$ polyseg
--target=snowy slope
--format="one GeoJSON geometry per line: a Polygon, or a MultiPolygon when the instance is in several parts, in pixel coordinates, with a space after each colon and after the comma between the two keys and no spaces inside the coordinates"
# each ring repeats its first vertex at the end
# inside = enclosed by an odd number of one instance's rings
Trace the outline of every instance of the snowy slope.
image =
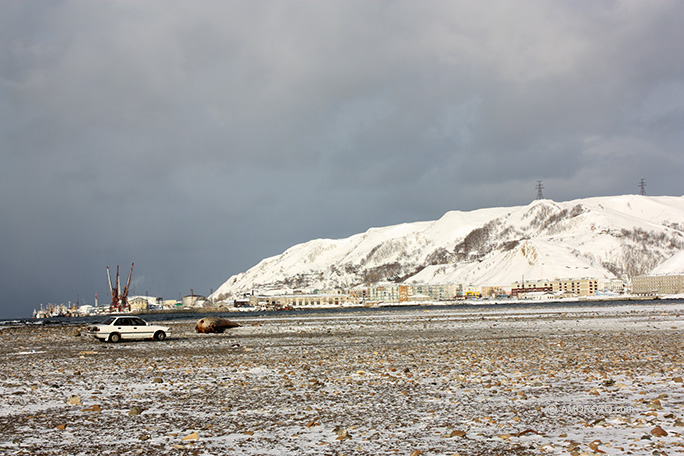
{"type": "Polygon", "coordinates": [[[408,283],[462,283],[484,285],[508,286],[515,281],[561,278],[593,277],[601,279],[608,279],[615,278],[613,274],[601,267],[594,266],[587,259],[573,255],[571,251],[567,248],[552,242],[537,239],[525,241],[519,248],[489,256],[481,262],[475,262],[460,264],[432,265],[408,279],[408,283]]]}
{"type": "Polygon", "coordinates": [[[215,300],[230,299],[249,291],[343,288],[382,281],[426,283],[461,283],[473,285],[509,285],[525,276],[525,280],[588,277],[629,279],[636,275],[646,273],[684,248],[684,197],[652,197],[628,195],[582,199],[565,202],[538,200],[526,206],[482,209],[468,212],[450,211],[436,221],[408,223],[373,229],[344,239],[319,239],[293,246],[280,255],[265,259],[246,272],[231,277],[210,297],[215,300]]]}
{"type": "Polygon", "coordinates": [[[666,261],[654,269],[650,274],[657,275],[667,275],[684,274],[684,250],[682,250],[666,261]]]}

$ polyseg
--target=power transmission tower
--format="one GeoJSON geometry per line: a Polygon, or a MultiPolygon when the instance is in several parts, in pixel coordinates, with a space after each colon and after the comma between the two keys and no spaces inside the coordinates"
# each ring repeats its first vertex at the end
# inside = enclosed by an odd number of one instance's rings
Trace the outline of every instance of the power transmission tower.
{"type": "Polygon", "coordinates": [[[543,193],[542,191],[544,187],[541,180],[539,180],[536,185],[537,195],[536,199],[544,199],[543,193]]]}
{"type": "Polygon", "coordinates": [[[646,194],[645,190],[646,186],[645,179],[643,178],[641,178],[639,185],[640,191],[640,195],[645,196],[646,194]]]}

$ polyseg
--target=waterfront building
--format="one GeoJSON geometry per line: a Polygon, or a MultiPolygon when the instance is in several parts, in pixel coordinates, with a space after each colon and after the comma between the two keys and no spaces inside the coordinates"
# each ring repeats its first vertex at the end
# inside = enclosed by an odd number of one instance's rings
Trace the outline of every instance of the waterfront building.
{"type": "Polygon", "coordinates": [[[552,281],[553,291],[556,292],[560,292],[572,294],[579,296],[594,296],[598,290],[598,279],[594,278],[579,278],[573,279],[567,278],[569,279],[556,279],[552,281]]]}
{"type": "Polygon", "coordinates": [[[673,274],[669,275],[649,275],[634,277],[632,280],[632,290],[634,294],[643,296],[665,294],[679,294],[684,293],[684,275],[680,274],[673,274]]]}

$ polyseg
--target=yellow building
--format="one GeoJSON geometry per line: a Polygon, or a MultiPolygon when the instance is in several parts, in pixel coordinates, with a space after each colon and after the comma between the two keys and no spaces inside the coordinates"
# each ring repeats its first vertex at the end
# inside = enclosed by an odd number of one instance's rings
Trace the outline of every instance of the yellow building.
{"type": "Polygon", "coordinates": [[[399,302],[404,302],[408,301],[413,290],[412,287],[410,287],[406,285],[399,285],[398,288],[398,298],[399,302]]]}
{"type": "Polygon", "coordinates": [[[580,296],[594,296],[598,290],[598,279],[592,278],[580,278],[578,279],[557,279],[552,282],[552,287],[554,292],[561,292],[573,294],[580,296]]]}

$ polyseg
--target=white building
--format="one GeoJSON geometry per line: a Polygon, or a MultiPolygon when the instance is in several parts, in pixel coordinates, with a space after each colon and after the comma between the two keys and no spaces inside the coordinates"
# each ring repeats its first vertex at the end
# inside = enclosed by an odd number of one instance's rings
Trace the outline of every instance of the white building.
{"type": "Polygon", "coordinates": [[[186,308],[195,307],[204,307],[209,305],[212,303],[206,297],[201,295],[192,294],[182,297],[182,303],[183,307],[188,307],[186,308]]]}

